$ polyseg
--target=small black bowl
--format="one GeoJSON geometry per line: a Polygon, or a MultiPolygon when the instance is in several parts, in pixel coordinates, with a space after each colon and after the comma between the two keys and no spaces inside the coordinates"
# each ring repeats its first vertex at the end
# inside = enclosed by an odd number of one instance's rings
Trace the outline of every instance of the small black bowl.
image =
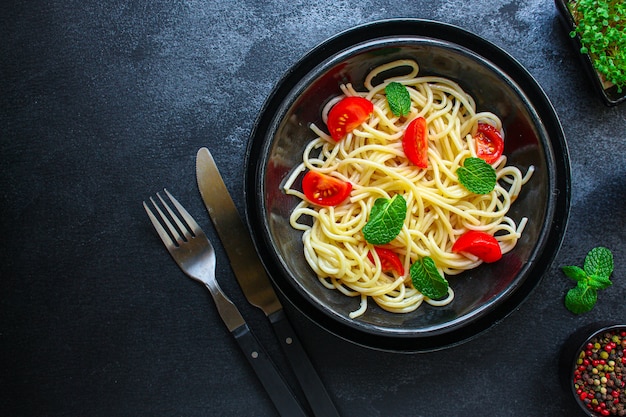
{"type": "MultiPolygon", "coordinates": [[[[573,400],[588,417],[601,417],[604,415],[588,408],[581,398],[574,384],[575,373],[580,365],[578,362],[581,352],[585,351],[587,344],[606,333],[613,334],[619,334],[626,331],[626,324],[621,324],[613,322],[596,322],[585,326],[577,330],[567,339],[562,348],[559,360],[559,374],[562,387],[573,400]]],[[[621,387],[621,392],[626,391],[626,387],[621,387]]],[[[617,414],[608,414],[614,416],[617,414]]]]}

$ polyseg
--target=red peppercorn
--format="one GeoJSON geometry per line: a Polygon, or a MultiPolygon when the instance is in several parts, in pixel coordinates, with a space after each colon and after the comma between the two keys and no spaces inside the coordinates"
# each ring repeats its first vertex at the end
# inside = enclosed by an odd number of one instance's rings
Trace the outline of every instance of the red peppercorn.
{"type": "Polygon", "coordinates": [[[608,416],[610,415],[610,411],[606,409],[602,409],[600,413],[604,416],[608,416]]]}
{"type": "Polygon", "coordinates": [[[588,396],[587,392],[582,392],[580,394],[579,392],[579,397],[583,402],[587,397],[588,396]]]}

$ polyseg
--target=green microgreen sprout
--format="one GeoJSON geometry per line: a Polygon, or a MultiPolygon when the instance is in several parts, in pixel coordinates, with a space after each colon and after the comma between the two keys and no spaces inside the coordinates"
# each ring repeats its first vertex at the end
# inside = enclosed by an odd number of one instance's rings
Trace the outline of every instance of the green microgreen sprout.
{"type": "Polygon", "coordinates": [[[575,28],[569,35],[573,37],[579,36],[582,47],[580,53],[589,55],[596,70],[605,80],[616,86],[619,93],[626,87],[626,2],[622,0],[570,0],[567,5],[575,23],[575,28]]]}

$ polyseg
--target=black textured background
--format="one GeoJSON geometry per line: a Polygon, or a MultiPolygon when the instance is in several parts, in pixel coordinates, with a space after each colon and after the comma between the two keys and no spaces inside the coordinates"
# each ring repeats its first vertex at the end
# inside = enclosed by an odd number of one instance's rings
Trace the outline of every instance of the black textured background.
{"type": "MultiPolygon", "coordinates": [[[[568,141],[572,166],[572,211],[561,253],[533,295],[504,321],[469,343],[434,353],[410,355],[377,352],[352,345],[329,334],[287,305],[287,311],[343,416],[576,416],[575,408],[558,384],[557,354],[570,333],[589,322],[607,318],[626,321],[626,251],[624,246],[626,191],[626,106],[606,108],[591,88],[550,0],[315,1],[238,1],[7,0],[0,5],[0,215],[2,246],[0,266],[0,416],[273,416],[275,410],[219,318],[207,291],[184,276],[161,245],[140,203],[165,186],[177,196],[217,243],[195,184],[195,153],[200,146],[210,147],[238,207],[243,210],[243,160],[248,136],[260,107],[283,73],[318,42],[358,24],[389,17],[417,17],[452,23],[486,38],[516,57],[538,81],[558,111],[568,141]],[[563,307],[564,293],[573,285],[558,268],[566,264],[581,264],[587,251],[598,245],[608,246],[615,254],[614,286],[600,293],[598,306],[590,313],[576,317],[563,307]]],[[[219,280],[281,366],[285,365],[264,315],[246,303],[218,246],[219,280]]]]}

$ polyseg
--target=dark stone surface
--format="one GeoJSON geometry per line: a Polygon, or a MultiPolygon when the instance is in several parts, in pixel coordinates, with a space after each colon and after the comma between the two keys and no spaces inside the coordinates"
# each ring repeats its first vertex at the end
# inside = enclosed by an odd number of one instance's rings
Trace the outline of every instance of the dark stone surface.
{"type": "MultiPolygon", "coordinates": [[[[220,320],[207,291],[183,275],[158,241],[140,202],[166,186],[197,217],[211,239],[217,241],[196,188],[194,162],[197,148],[209,145],[238,207],[243,210],[243,161],[248,135],[265,98],[288,67],[319,42],[354,25],[389,17],[417,17],[452,23],[486,38],[517,58],[539,82],[557,110],[568,140],[572,167],[572,208],[569,226],[559,255],[532,296],[500,324],[468,343],[438,352],[413,355],[385,353],[354,346],[322,330],[287,304],[287,311],[343,416],[576,416],[577,411],[558,383],[557,354],[571,332],[600,318],[626,321],[626,251],[624,247],[626,186],[626,106],[606,108],[592,89],[561,26],[553,3],[539,0],[474,2],[456,0],[396,1],[228,1],[224,2],[159,0],[151,2],[58,0],[29,2],[8,1],[0,4],[0,231],[3,237],[0,271],[0,415],[9,416],[273,416],[274,408],[220,320]],[[598,245],[608,246],[615,254],[614,286],[600,293],[598,305],[589,313],[576,317],[565,309],[562,298],[573,283],[559,270],[562,265],[581,264],[587,251],[598,245]]],[[[286,365],[263,313],[246,303],[225,260],[218,263],[218,278],[282,368],[286,365]]],[[[219,260],[226,257],[217,245],[219,260]]]]}

